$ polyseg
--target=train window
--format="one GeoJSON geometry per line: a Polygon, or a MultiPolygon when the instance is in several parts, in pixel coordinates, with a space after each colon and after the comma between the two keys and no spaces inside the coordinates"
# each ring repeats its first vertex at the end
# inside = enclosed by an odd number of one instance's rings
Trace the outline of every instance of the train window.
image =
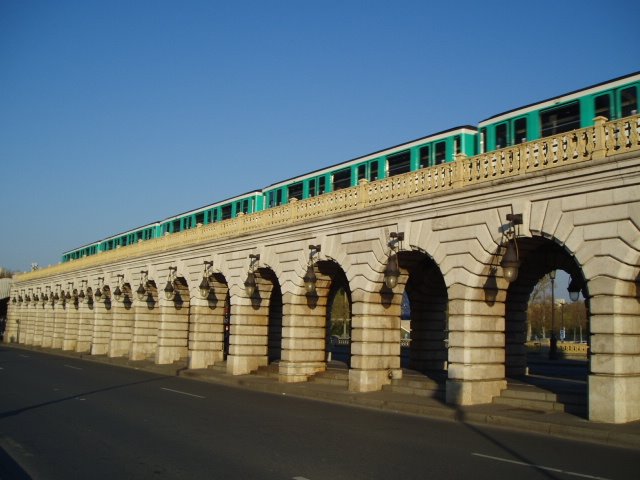
{"type": "Polygon", "coordinates": [[[566,132],[580,128],[580,107],[577,101],[540,112],[541,132],[542,137],[549,136],[566,132]]]}
{"type": "Polygon", "coordinates": [[[288,187],[288,197],[290,201],[293,198],[297,198],[295,199],[301,200],[303,196],[303,184],[300,182],[298,182],[293,184],[288,187]]]}
{"type": "Polygon", "coordinates": [[[620,91],[621,101],[621,117],[624,117],[637,114],[638,106],[638,101],[636,87],[632,86],[624,89],[620,91]]]}
{"type": "Polygon", "coordinates": [[[196,224],[204,224],[205,220],[204,216],[204,212],[200,212],[196,214],[196,224]]]}
{"type": "Polygon", "coordinates": [[[514,131],[514,144],[527,142],[527,118],[519,118],[514,121],[513,127],[514,131]]]}
{"type": "Polygon", "coordinates": [[[172,221],[172,232],[179,232],[180,230],[180,221],[179,219],[172,221]]]}
{"type": "Polygon", "coordinates": [[[308,183],[308,193],[309,197],[314,197],[316,194],[316,181],[315,179],[311,179],[308,183]]]}
{"type": "Polygon", "coordinates": [[[275,194],[275,199],[276,205],[281,205],[283,201],[282,196],[283,198],[283,193],[282,189],[278,189],[275,194]]]}
{"type": "Polygon", "coordinates": [[[435,163],[436,165],[440,164],[445,163],[446,159],[446,142],[439,142],[435,144],[435,163]]]}
{"type": "Polygon", "coordinates": [[[397,154],[388,157],[388,175],[389,177],[409,172],[410,170],[410,161],[411,157],[409,151],[408,151],[397,154]]]}
{"type": "Polygon", "coordinates": [[[248,199],[244,199],[241,203],[241,211],[246,214],[248,213],[249,209],[249,204],[248,199]]]}
{"type": "Polygon", "coordinates": [[[602,116],[608,119],[612,119],[611,112],[611,100],[609,94],[606,94],[595,97],[595,116],[602,116]]]}
{"type": "Polygon", "coordinates": [[[495,148],[498,149],[508,146],[507,139],[508,134],[507,123],[502,123],[495,126],[495,148]]]}
{"type": "Polygon", "coordinates": [[[332,187],[333,191],[341,189],[348,188],[351,186],[351,168],[347,168],[338,171],[333,174],[333,183],[332,187]]]}
{"type": "Polygon", "coordinates": [[[462,136],[458,135],[454,137],[454,150],[455,154],[457,154],[461,153],[462,149],[462,142],[461,137],[462,136]]]}
{"type": "Polygon", "coordinates": [[[419,153],[419,168],[424,168],[429,166],[430,164],[430,148],[429,146],[425,146],[420,148],[419,153]]]}
{"type": "Polygon", "coordinates": [[[221,213],[222,211],[221,219],[223,220],[230,219],[232,214],[232,208],[231,204],[228,204],[221,207],[221,213]]]}
{"type": "Polygon", "coordinates": [[[357,168],[357,178],[359,182],[362,179],[366,179],[366,165],[359,165],[357,168]]]}
{"type": "Polygon", "coordinates": [[[370,175],[369,179],[370,181],[374,181],[378,179],[379,175],[378,170],[378,161],[375,161],[370,164],[370,175]]]}
{"type": "Polygon", "coordinates": [[[480,134],[478,137],[478,143],[479,141],[478,149],[479,153],[485,153],[486,149],[487,141],[487,135],[486,128],[481,128],[480,130],[480,134]]]}
{"type": "Polygon", "coordinates": [[[210,222],[212,223],[218,221],[218,213],[216,209],[212,209],[210,212],[210,222]]]}
{"type": "Polygon", "coordinates": [[[325,177],[323,176],[318,179],[318,194],[324,194],[325,192],[325,177]]]}

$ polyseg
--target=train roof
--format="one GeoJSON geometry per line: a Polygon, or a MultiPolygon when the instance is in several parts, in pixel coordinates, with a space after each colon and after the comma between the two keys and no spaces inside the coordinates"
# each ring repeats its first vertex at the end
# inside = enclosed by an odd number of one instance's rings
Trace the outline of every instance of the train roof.
{"type": "Polygon", "coordinates": [[[623,85],[632,81],[640,81],[640,71],[632,73],[602,82],[586,87],[533,103],[496,114],[481,121],[478,125],[480,127],[512,116],[513,112],[520,112],[523,114],[533,110],[550,106],[582,96],[588,93],[594,93],[598,91],[603,90],[605,86],[611,88],[623,85]]]}
{"type": "Polygon", "coordinates": [[[300,181],[323,173],[327,173],[334,170],[339,167],[346,167],[352,164],[373,159],[383,154],[395,153],[420,144],[428,140],[433,141],[439,140],[447,137],[456,132],[476,133],[478,128],[468,125],[464,125],[455,127],[432,134],[412,140],[390,147],[357,157],[309,172],[274,183],[264,188],[263,192],[289,183],[292,181],[300,181]]]}
{"type": "Polygon", "coordinates": [[[168,217],[158,223],[163,223],[169,221],[179,218],[185,215],[197,213],[215,207],[223,205],[227,203],[240,200],[245,198],[250,197],[257,195],[262,195],[262,190],[253,190],[236,196],[230,197],[226,199],[194,209],[186,211],[185,212],[168,217]]]}

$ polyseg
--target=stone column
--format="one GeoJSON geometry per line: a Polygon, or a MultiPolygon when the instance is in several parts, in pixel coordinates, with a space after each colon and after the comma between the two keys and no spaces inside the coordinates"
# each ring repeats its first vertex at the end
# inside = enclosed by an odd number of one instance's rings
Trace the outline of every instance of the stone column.
{"type": "Polygon", "coordinates": [[[182,359],[188,359],[188,342],[190,301],[188,288],[183,289],[175,288],[179,291],[173,300],[161,299],[161,319],[158,331],[158,344],[155,359],[155,363],[160,364],[170,364],[182,359]]]}
{"type": "Polygon", "coordinates": [[[105,299],[103,293],[103,298],[99,301],[94,301],[95,316],[94,320],[93,337],[91,349],[91,355],[107,355],[109,348],[109,344],[111,336],[112,326],[112,307],[110,299],[105,299]]]}
{"type": "Polygon", "coordinates": [[[75,351],[78,352],[87,353],[91,352],[93,340],[94,322],[94,304],[92,300],[86,299],[83,302],[79,304],[78,313],[78,334],[75,351]]]}
{"type": "Polygon", "coordinates": [[[326,369],[325,355],[326,333],[326,310],[328,289],[318,282],[316,289],[316,296],[296,295],[289,293],[283,295],[282,357],[279,366],[279,381],[289,383],[307,381],[308,377],[326,369]]]}
{"type": "Polygon", "coordinates": [[[392,377],[400,375],[400,368],[401,306],[404,283],[399,282],[393,293],[382,290],[383,284],[375,284],[372,292],[352,294],[352,309],[351,368],[349,372],[349,390],[356,392],[376,391],[382,389],[383,385],[390,383],[392,377]]]}
{"type": "Polygon", "coordinates": [[[122,301],[113,300],[112,305],[112,318],[113,322],[112,327],[108,353],[108,357],[122,357],[128,355],[130,350],[133,336],[134,320],[134,311],[132,307],[132,302],[126,295],[122,301]]]}
{"type": "Polygon", "coordinates": [[[45,317],[45,313],[46,305],[40,302],[36,307],[36,312],[34,322],[35,322],[34,331],[33,345],[38,346],[42,346],[43,340],[44,329],[45,317]]]}
{"type": "Polygon", "coordinates": [[[231,316],[229,354],[227,358],[227,373],[234,375],[247,374],[258,369],[259,367],[268,365],[267,346],[268,322],[268,304],[266,300],[258,301],[254,295],[253,303],[249,298],[235,297],[242,303],[232,305],[231,316]]]}
{"type": "Polygon", "coordinates": [[[67,305],[67,319],[64,332],[64,337],[62,347],[63,350],[70,351],[74,351],[76,348],[78,336],[79,322],[79,304],[72,298],[67,305]]]}
{"type": "Polygon", "coordinates": [[[43,334],[42,347],[47,348],[51,348],[53,341],[56,313],[56,309],[54,305],[50,301],[45,304],[44,313],[44,321],[43,334]]]}
{"type": "Polygon", "coordinates": [[[206,368],[224,360],[224,335],[225,301],[228,289],[225,285],[216,282],[208,299],[193,299],[191,307],[191,318],[189,334],[189,368],[193,369],[206,368]]]}
{"type": "Polygon", "coordinates": [[[449,360],[446,399],[448,404],[468,405],[488,403],[506,387],[505,366],[504,302],[496,302],[490,306],[484,299],[484,290],[460,284],[456,284],[449,288],[449,360]]]}
{"type": "Polygon", "coordinates": [[[30,302],[26,310],[24,329],[25,327],[25,345],[33,345],[34,334],[35,322],[35,311],[36,307],[30,302]]]}
{"type": "Polygon", "coordinates": [[[55,308],[56,312],[54,324],[52,343],[51,348],[58,349],[62,349],[67,315],[67,306],[65,302],[61,299],[56,303],[55,308]]]}
{"type": "Polygon", "coordinates": [[[141,360],[154,359],[157,351],[158,339],[158,330],[161,315],[157,300],[157,293],[154,288],[152,293],[150,293],[142,300],[136,299],[133,306],[134,314],[134,318],[132,340],[129,356],[130,360],[141,360]]]}
{"type": "Polygon", "coordinates": [[[600,277],[589,282],[589,291],[594,295],[590,298],[591,362],[591,373],[589,377],[589,420],[611,423],[624,423],[640,420],[640,321],[640,309],[637,297],[637,286],[632,282],[614,281],[608,277],[600,277]]]}

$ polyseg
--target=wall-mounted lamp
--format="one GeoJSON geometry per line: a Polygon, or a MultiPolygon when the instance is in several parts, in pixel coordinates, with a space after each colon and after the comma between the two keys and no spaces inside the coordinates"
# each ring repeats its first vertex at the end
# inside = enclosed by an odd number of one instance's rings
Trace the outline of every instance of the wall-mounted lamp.
{"type": "Polygon", "coordinates": [[[175,276],[175,272],[177,271],[177,267],[169,266],[169,271],[167,283],[164,290],[165,294],[165,298],[168,300],[173,300],[175,297],[175,288],[174,284],[175,276]]]}
{"type": "Polygon", "coordinates": [[[199,291],[201,299],[208,299],[211,292],[211,284],[210,280],[212,275],[213,261],[204,261],[204,266],[203,277],[201,282],[199,286],[199,291]]]}
{"type": "Polygon", "coordinates": [[[116,301],[120,301],[122,297],[123,293],[122,289],[120,288],[122,281],[123,283],[124,275],[122,274],[117,274],[117,284],[115,289],[114,290],[113,295],[116,301]]]}
{"type": "Polygon", "coordinates": [[[247,297],[251,298],[255,292],[256,286],[256,282],[254,270],[256,265],[260,259],[260,254],[249,254],[250,266],[247,278],[244,283],[245,290],[247,297]]]}
{"type": "Polygon", "coordinates": [[[390,240],[388,244],[391,250],[384,275],[384,281],[387,288],[392,289],[396,286],[400,273],[396,249],[399,249],[399,243],[404,240],[404,232],[390,232],[390,240]]]}
{"type": "Polygon", "coordinates": [[[572,276],[569,283],[568,288],[569,296],[570,300],[574,302],[578,300],[582,287],[581,282],[573,276],[572,276]]]}
{"type": "Polygon", "coordinates": [[[73,282],[68,282],[68,288],[66,293],[66,297],[65,297],[67,302],[71,300],[72,298],[72,292],[74,301],[77,299],[77,291],[72,289],[74,284],[73,282]]]}
{"type": "Polygon", "coordinates": [[[505,234],[507,238],[507,246],[501,262],[501,266],[503,270],[503,276],[510,284],[517,279],[520,263],[517,242],[518,231],[517,226],[522,224],[523,222],[522,214],[507,214],[506,219],[510,223],[510,227],[505,234]]]}
{"type": "Polygon", "coordinates": [[[78,301],[81,303],[83,303],[85,299],[85,295],[84,288],[86,286],[87,282],[87,280],[81,280],[81,288],[79,293],[78,294],[78,301]]]}
{"type": "Polygon", "coordinates": [[[97,285],[96,289],[94,293],[95,300],[99,302],[102,299],[103,293],[100,287],[102,285],[104,285],[104,277],[98,277],[97,280],[97,285]]]}
{"type": "Polygon", "coordinates": [[[27,304],[31,303],[31,296],[30,294],[32,290],[30,287],[30,290],[29,288],[25,297],[25,303],[27,304]]]}
{"type": "Polygon", "coordinates": [[[59,292],[61,288],[61,284],[56,284],[55,287],[56,287],[56,291],[55,292],[52,296],[52,303],[51,301],[52,306],[60,300],[60,297],[59,292]]]}
{"type": "Polygon", "coordinates": [[[140,273],[140,284],[136,291],[137,298],[141,301],[145,301],[148,296],[147,292],[148,278],[148,271],[142,270],[140,273]]]}
{"type": "Polygon", "coordinates": [[[305,275],[303,279],[305,290],[307,295],[312,295],[316,293],[316,286],[317,278],[315,272],[315,265],[314,256],[321,251],[321,245],[309,245],[309,260],[307,268],[305,275]]]}

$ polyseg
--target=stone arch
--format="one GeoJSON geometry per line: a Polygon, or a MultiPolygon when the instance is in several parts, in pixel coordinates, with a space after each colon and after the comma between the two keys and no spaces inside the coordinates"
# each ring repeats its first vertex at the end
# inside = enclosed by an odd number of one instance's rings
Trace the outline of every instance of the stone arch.
{"type": "MultiPolygon", "coordinates": [[[[580,267],[573,256],[563,247],[552,240],[537,236],[528,238],[519,238],[517,242],[521,262],[517,279],[508,286],[505,301],[505,372],[507,377],[521,376],[527,372],[526,342],[527,338],[527,312],[529,299],[537,283],[546,275],[552,271],[559,270],[564,271],[581,284],[581,289],[588,311],[589,307],[589,295],[587,285],[580,267]]],[[[558,338],[557,334],[561,319],[552,326],[550,348],[556,348],[558,338]]],[[[552,350],[548,355],[555,357],[552,350]]]]}
{"type": "Polygon", "coordinates": [[[400,251],[398,255],[400,269],[407,275],[405,291],[408,297],[410,317],[410,344],[405,347],[408,351],[402,366],[422,373],[435,375],[444,374],[447,364],[448,323],[447,318],[448,301],[447,290],[443,276],[433,259],[424,253],[415,251],[400,251]]]}
{"type": "Polygon", "coordinates": [[[319,262],[317,268],[326,291],[325,331],[326,330],[325,359],[343,363],[348,367],[351,362],[351,334],[352,312],[352,294],[346,274],[336,262],[319,262]]]}

